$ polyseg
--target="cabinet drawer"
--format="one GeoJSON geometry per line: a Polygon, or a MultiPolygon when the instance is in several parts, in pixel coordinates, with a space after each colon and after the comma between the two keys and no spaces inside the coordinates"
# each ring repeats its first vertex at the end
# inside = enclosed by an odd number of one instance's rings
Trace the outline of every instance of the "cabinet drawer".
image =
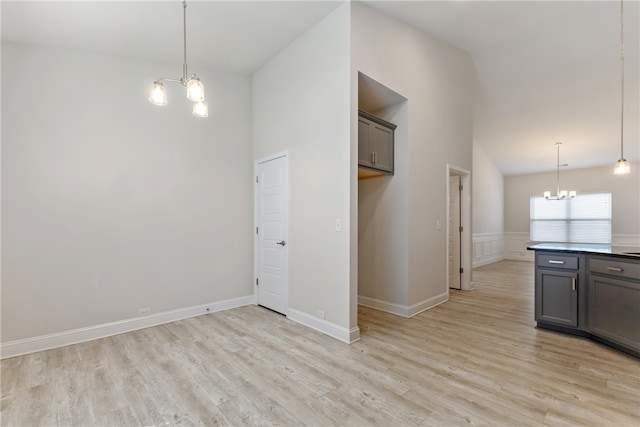
{"type": "Polygon", "coordinates": [[[591,273],[605,274],[610,276],[631,279],[640,280],[640,263],[636,263],[620,261],[610,258],[605,259],[592,257],[589,260],[589,269],[591,273]]]}
{"type": "Polygon", "coordinates": [[[565,269],[572,269],[574,270],[579,269],[579,257],[575,256],[562,255],[548,254],[539,254],[537,257],[537,266],[541,267],[545,267],[565,269]]]}

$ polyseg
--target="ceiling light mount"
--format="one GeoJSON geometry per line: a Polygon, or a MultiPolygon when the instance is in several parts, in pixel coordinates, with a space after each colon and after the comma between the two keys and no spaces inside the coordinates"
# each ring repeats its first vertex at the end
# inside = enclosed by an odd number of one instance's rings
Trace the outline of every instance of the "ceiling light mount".
{"type": "Polygon", "coordinates": [[[624,157],[623,151],[624,145],[623,141],[624,125],[624,28],[623,5],[623,0],[620,0],[620,52],[621,74],[621,106],[620,110],[621,114],[620,125],[620,142],[621,154],[620,158],[616,163],[614,170],[614,174],[618,175],[623,174],[630,174],[630,166],[628,161],[624,157]]]}
{"type": "Polygon", "coordinates": [[[557,183],[556,194],[552,196],[550,191],[544,191],[544,198],[548,200],[558,200],[573,199],[578,193],[574,190],[560,190],[560,182],[559,178],[560,174],[560,167],[568,166],[568,164],[560,164],[560,148],[561,142],[556,142],[555,144],[557,147],[557,183]]]}
{"type": "Polygon", "coordinates": [[[187,63],[186,20],[186,0],[182,0],[183,10],[183,72],[182,77],[178,79],[174,78],[168,78],[160,77],[155,80],[151,88],[149,100],[152,104],[162,106],[167,104],[167,98],[163,82],[176,82],[186,87],[187,94],[187,98],[195,103],[194,104],[192,112],[195,117],[208,117],[208,106],[205,99],[204,92],[204,86],[198,77],[194,74],[189,76],[187,63]]]}

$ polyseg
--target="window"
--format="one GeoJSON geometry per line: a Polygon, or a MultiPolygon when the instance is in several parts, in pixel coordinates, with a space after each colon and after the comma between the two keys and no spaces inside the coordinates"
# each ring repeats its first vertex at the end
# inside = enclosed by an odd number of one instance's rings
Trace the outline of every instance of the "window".
{"type": "Polygon", "coordinates": [[[579,194],[574,199],[566,200],[547,200],[543,197],[533,196],[530,200],[530,240],[540,242],[602,243],[611,244],[611,193],[595,193],[593,194],[579,194]]]}

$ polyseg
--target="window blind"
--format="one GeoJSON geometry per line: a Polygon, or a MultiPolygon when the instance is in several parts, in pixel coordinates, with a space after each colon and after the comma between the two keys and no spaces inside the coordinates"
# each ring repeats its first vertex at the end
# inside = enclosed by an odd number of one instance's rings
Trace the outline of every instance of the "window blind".
{"type": "Polygon", "coordinates": [[[547,200],[541,196],[532,196],[530,200],[530,240],[540,242],[602,243],[611,244],[611,193],[593,193],[591,194],[579,194],[574,199],[566,200],[547,200]]]}

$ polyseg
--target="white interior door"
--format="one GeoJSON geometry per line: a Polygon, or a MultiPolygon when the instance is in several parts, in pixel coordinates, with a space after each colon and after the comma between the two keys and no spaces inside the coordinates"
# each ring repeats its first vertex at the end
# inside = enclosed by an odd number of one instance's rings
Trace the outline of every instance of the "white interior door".
{"type": "Polygon", "coordinates": [[[461,289],[461,276],[460,272],[461,264],[461,234],[460,229],[461,223],[460,184],[460,176],[452,174],[449,178],[449,216],[448,220],[449,234],[448,268],[449,278],[449,287],[455,289],[461,289]]]}
{"type": "Polygon", "coordinates": [[[282,156],[273,159],[257,163],[256,172],[256,237],[257,303],[263,306],[283,314],[288,315],[288,165],[286,156],[282,156]]]}

